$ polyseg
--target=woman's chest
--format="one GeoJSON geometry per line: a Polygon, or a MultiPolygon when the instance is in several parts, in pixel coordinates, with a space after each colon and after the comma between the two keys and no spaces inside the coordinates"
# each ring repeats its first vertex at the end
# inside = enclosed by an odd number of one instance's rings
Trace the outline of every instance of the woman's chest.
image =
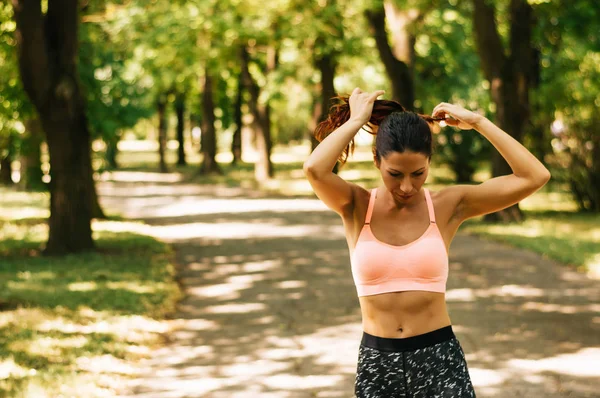
{"type": "Polygon", "coordinates": [[[455,236],[460,225],[457,218],[453,216],[456,205],[452,199],[437,192],[431,196],[434,212],[435,223],[431,224],[427,210],[421,209],[420,214],[411,214],[394,216],[381,214],[365,226],[365,220],[368,204],[368,200],[359,207],[353,217],[344,218],[344,224],[346,237],[350,253],[353,253],[361,233],[369,235],[378,241],[391,246],[406,246],[415,243],[433,228],[437,228],[444,242],[445,247],[448,253],[452,241],[455,236]]]}

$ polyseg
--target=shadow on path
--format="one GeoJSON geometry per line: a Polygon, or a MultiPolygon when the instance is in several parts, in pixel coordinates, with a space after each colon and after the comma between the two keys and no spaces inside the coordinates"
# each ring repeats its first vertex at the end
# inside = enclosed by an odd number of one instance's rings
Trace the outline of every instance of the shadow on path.
{"type": "MultiPolygon", "coordinates": [[[[168,345],[161,349],[145,364],[145,377],[135,381],[132,390],[137,397],[351,397],[361,330],[358,302],[350,271],[348,252],[340,219],[317,200],[271,198],[237,189],[172,183],[105,182],[99,185],[103,205],[129,218],[141,219],[152,226],[153,235],[174,245],[180,267],[179,276],[187,294],[174,317],[168,345]]],[[[596,397],[600,380],[600,284],[534,253],[459,233],[451,247],[447,301],[454,329],[466,353],[469,369],[479,397],[596,397]]]]}

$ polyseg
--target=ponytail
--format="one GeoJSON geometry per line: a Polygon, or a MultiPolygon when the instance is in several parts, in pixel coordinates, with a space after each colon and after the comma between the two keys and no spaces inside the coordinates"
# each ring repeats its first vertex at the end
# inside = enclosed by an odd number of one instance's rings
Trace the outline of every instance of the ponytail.
{"type": "MultiPolygon", "coordinates": [[[[320,122],[315,129],[314,135],[317,141],[321,142],[330,134],[350,119],[349,96],[336,96],[331,99],[339,102],[331,106],[327,119],[320,122]]],[[[392,100],[375,100],[370,118],[367,124],[378,126],[390,114],[396,112],[410,112],[403,107],[400,103],[392,100]]],[[[355,146],[354,137],[343,151],[338,160],[342,165],[346,163],[349,155],[353,154],[355,146]]],[[[428,115],[417,114],[417,115],[430,124],[437,120],[428,115]]],[[[363,126],[362,129],[373,135],[377,134],[368,126],[363,126]]]]}

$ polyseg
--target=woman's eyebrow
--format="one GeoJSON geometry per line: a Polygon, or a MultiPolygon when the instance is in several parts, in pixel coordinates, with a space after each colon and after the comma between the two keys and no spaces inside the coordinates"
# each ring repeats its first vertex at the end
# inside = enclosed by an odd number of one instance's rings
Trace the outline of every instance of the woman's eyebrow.
{"type": "MultiPolygon", "coordinates": [[[[390,168],[389,170],[394,172],[401,173],[403,172],[393,169],[390,168]]],[[[417,172],[421,170],[425,169],[425,167],[423,167],[419,169],[414,171],[413,173],[417,172]]]]}

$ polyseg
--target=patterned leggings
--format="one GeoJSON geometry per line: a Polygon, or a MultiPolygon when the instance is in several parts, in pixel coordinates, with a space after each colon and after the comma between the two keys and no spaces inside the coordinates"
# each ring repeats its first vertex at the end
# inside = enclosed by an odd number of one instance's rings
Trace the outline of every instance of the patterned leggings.
{"type": "Polygon", "coordinates": [[[463,351],[450,326],[420,335],[406,338],[381,338],[364,333],[359,350],[358,363],[355,385],[355,393],[358,398],[451,398],[475,397],[475,393],[470,379],[463,351]]]}

